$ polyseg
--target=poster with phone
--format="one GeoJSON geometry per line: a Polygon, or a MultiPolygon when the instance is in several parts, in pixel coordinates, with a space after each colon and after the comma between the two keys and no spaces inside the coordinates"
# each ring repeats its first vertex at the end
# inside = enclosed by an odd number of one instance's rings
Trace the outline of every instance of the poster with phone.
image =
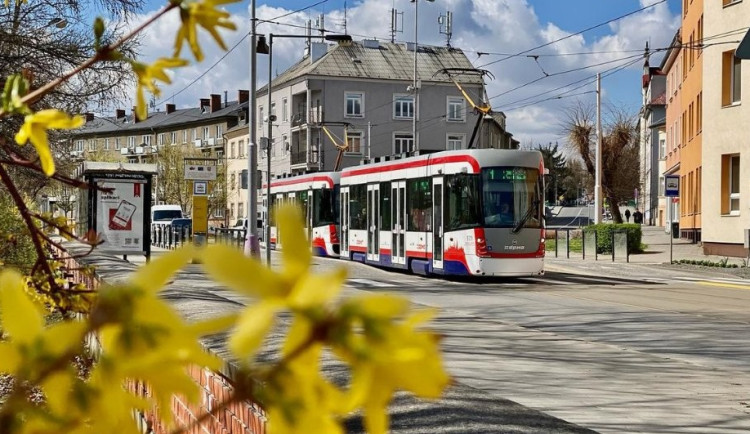
{"type": "Polygon", "coordinates": [[[120,181],[100,180],[97,184],[100,188],[111,189],[111,192],[97,191],[97,232],[103,241],[100,249],[118,253],[144,252],[143,238],[144,204],[144,194],[145,182],[136,180],[124,180],[120,181]]]}

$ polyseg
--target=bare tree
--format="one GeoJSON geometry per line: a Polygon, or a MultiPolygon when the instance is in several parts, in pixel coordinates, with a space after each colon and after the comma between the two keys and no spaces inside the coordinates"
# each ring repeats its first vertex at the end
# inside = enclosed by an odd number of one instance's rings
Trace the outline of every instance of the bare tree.
{"type": "MultiPolygon", "coordinates": [[[[622,200],[628,198],[639,184],[639,169],[637,124],[634,116],[612,107],[606,107],[606,113],[602,118],[602,167],[601,178],[603,195],[606,199],[616,223],[624,222],[619,210],[619,205],[622,200]]],[[[579,103],[566,109],[566,118],[562,126],[569,139],[569,144],[574,152],[580,156],[590,176],[595,177],[596,164],[595,155],[596,148],[595,111],[593,106],[579,103]]]]}

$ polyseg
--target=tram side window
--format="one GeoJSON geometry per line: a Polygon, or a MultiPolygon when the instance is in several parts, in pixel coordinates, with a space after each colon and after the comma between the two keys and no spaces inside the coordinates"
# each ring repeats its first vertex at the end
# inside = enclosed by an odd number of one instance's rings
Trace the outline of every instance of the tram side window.
{"type": "Polygon", "coordinates": [[[445,213],[444,221],[446,226],[445,231],[465,229],[477,227],[481,226],[482,216],[479,195],[479,176],[475,175],[462,174],[445,176],[444,186],[446,199],[444,203],[445,213]]]}
{"type": "Polygon", "coordinates": [[[430,178],[425,177],[407,180],[407,201],[408,223],[407,231],[431,231],[432,213],[432,195],[430,178]]]}
{"type": "Polygon", "coordinates": [[[367,211],[366,202],[366,195],[367,193],[366,186],[362,185],[352,185],[350,188],[350,228],[356,230],[363,230],[367,228],[366,221],[367,223],[366,209],[367,211]]]}
{"type": "Polygon", "coordinates": [[[381,230],[387,230],[391,228],[391,186],[390,182],[380,183],[380,226],[381,230]]]}
{"type": "Polygon", "coordinates": [[[270,198],[270,203],[267,209],[268,209],[270,213],[269,218],[269,223],[271,226],[275,226],[275,210],[277,199],[276,195],[271,195],[270,198]]]}
{"type": "Polygon", "coordinates": [[[313,226],[323,226],[337,223],[338,218],[335,206],[335,201],[334,192],[330,189],[322,189],[320,190],[314,190],[313,195],[314,212],[313,219],[313,226]]]}

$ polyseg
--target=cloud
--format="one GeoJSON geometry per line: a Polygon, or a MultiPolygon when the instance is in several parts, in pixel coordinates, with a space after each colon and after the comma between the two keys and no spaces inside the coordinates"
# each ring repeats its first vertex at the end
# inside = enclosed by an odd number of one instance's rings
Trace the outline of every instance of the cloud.
{"type": "MultiPolygon", "coordinates": [[[[679,25],[679,15],[671,14],[665,2],[598,29],[598,33],[575,35],[540,49],[516,56],[508,56],[569,36],[596,22],[576,28],[566,28],[554,22],[539,22],[534,0],[442,0],[439,4],[419,0],[419,44],[446,45],[446,36],[440,33],[437,18],[448,10],[453,12],[453,31],[451,45],[462,49],[475,66],[489,70],[495,78],[487,82],[487,91],[494,109],[506,112],[508,129],[521,142],[545,143],[561,139],[560,119],[564,118],[564,108],[579,98],[593,100],[593,78],[598,71],[606,76],[603,96],[635,105],[640,98],[639,72],[642,64],[640,56],[647,40],[652,48],[667,47],[679,25]],[[628,72],[606,75],[629,62],[633,62],[628,72]],[[536,59],[525,54],[540,54],[536,59]],[[588,52],[593,54],[561,55],[588,52]]],[[[224,53],[205,32],[201,31],[200,42],[206,57],[205,62],[174,71],[173,85],[163,87],[162,102],[175,102],[179,107],[196,106],[199,100],[214,92],[223,95],[226,90],[230,101],[236,99],[236,90],[249,88],[249,37],[242,38],[249,33],[249,10],[240,10],[233,17],[239,31],[225,33],[225,41],[230,48],[238,44],[231,53],[224,53]]],[[[326,29],[341,33],[346,19],[346,31],[356,39],[371,38],[390,41],[391,7],[401,12],[397,28],[404,30],[396,34],[396,41],[412,41],[414,32],[414,4],[407,0],[384,1],[380,0],[362,0],[350,5],[345,14],[343,9],[326,10],[324,19],[326,29]]],[[[324,5],[294,14],[279,1],[272,4],[259,5],[255,12],[259,20],[258,33],[304,34],[308,20],[312,20],[313,26],[324,5]]],[[[143,36],[143,58],[147,60],[171,54],[180,17],[175,12],[147,29],[143,36]]],[[[275,37],[274,46],[274,73],[280,73],[300,59],[304,48],[304,40],[275,37]]],[[[258,86],[267,82],[267,55],[258,55],[256,68],[258,86]]],[[[641,0],[639,4],[633,1],[633,10],[655,3],[657,0],[641,0]]],[[[149,14],[142,14],[133,24],[144,21],[149,14]]],[[[652,58],[652,65],[657,65],[660,58],[652,58]]],[[[612,16],[598,18],[603,22],[612,16]]]]}

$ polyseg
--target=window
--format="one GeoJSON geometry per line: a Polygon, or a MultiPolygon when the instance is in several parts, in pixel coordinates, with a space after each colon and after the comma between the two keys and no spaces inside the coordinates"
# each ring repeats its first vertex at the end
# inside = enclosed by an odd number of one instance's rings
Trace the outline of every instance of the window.
{"type": "Polygon", "coordinates": [[[258,111],[258,128],[262,129],[262,125],[264,121],[264,110],[263,106],[259,106],[258,111]]]}
{"type": "Polygon", "coordinates": [[[238,157],[240,158],[244,158],[244,153],[245,149],[244,144],[244,139],[240,139],[238,142],[237,149],[238,147],[238,157]]]}
{"type": "Polygon", "coordinates": [[[244,206],[243,202],[239,202],[238,204],[237,211],[237,218],[243,218],[244,212],[244,206]]]}
{"type": "Polygon", "coordinates": [[[448,134],[447,137],[446,150],[459,150],[464,148],[464,144],[465,136],[464,134],[448,134]]]}
{"type": "Polygon", "coordinates": [[[664,159],[666,155],[666,140],[664,139],[660,139],[659,142],[659,159],[664,159]]]}
{"type": "Polygon", "coordinates": [[[345,92],[345,117],[353,117],[360,118],[364,117],[364,93],[360,92],[345,92]]]}
{"type": "Polygon", "coordinates": [[[394,136],[394,154],[399,154],[408,153],[413,150],[414,141],[411,133],[395,133],[394,136]]]}
{"type": "Polygon", "coordinates": [[[224,157],[225,156],[224,151],[223,149],[217,149],[216,152],[216,158],[218,159],[217,164],[219,165],[223,165],[224,157]]]}
{"type": "Polygon", "coordinates": [[[338,189],[317,189],[313,191],[313,226],[317,227],[326,225],[339,224],[338,202],[338,189]]]}
{"type": "Polygon", "coordinates": [[[482,212],[480,200],[480,179],[479,175],[459,174],[455,175],[448,175],[444,177],[445,201],[444,205],[445,221],[445,231],[449,231],[479,227],[482,221],[482,212]]]}
{"type": "Polygon", "coordinates": [[[702,208],[701,199],[702,177],[702,167],[697,167],[696,184],[696,212],[701,213],[702,208]]]}
{"type": "Polygon", "coordinates": [[[347,135],[347,144],[348,146],[347,153],[354,154],[362,154],[362,144],[363,132],[354,132],[350,131],[347,135]]]}
{"type": "Polygon", "coordinates": [[[735,56],[735,50],[723,52],[722,57],[722,105],[726,106],[735,104],[741,102],[741,60],[735,56]]]}
{"type": "Polygon", "coordinates": [[[119,136],[118,138],[115,138],[114,141],[115,150],[119,150],[121,147],[120,140],[119,136]]]}
{"type": "Polygon", "coordinates": [[[272,158],[275,158],[276,156],[276,146],[277,148],[276,142],[276,138],[274,137],[269,145],[270,147],[270,154],[272,158]]]}
{"type": "Polygon", "coordinates": [[[177,138],[177,132],[171,132],[170,137],[170,143],[173,145],[177,144],[178,139],[177,138]]]}
{"type": "Polygon", "coordinates": [[[230,145],[230,155],[229,155],[231,159],[234,159],[235,157],[235,142],[231,142],[230,145]]]}
{"type": "Polygon", "coordinates": [[[694,103],[690,103],[689,105],[688,112],[688,139],[691,141],[694,136],[694,103]]]}
{"type": "Polygon", "coordinates": [[[222,137],[223,131],[223,126],[221,125],[216,125],[216,133],[215,137],[218,139],[222,137]]]}
{"type": "Polygon", "coordinates": [[[210,136],[210,127],[203,127],[203,134],[202,138],[205,140],[207,140],[210,136]]]}
{"type": "Polygon", "coordinates": [[[660,176],[659,181],[659,196],[664,196],[665,194],[665,178],[664,176],[660,176]]]}
{"type": "Polygon", "coordinates": [[[282,121],[287,122],[288,120],[288,102],[287,98],[283,98],[282,101],[282,121]]]}
{"type": "Polygon", "coordinates": [[[165,138],[165,134],[163,133],[161,133],[157,135],[157,146],[162,147],[164,144],[165,138]]]}
{"type": "Polygon", "coordinates": [[[700,92],[697,97],[696,107],[697,107],[696,119],[697,129],[697,134],[701,133],[702,129],[702,92],[700,92]]]}
{"type": "Polygon", "coordinates": [[[229,189],[231,190],[235,190],[236,188],[236,173],[234,172],[232,172],[230,176],[229,189]]]}
{"type": "Polygon", "coordinates": [[[407,230],[414,231],[431,231],[432,209],[432,195],[430,178],[425,177],[423,178],[410,179],[406,180],[407,198],[406,202],[407,206],[407,230]]]}
{"type": "Polygon", "coordinates": [[[281,156],[285,156],[287,155],[289,150],[288,147],[288,139],[287,135],[282,135],[282,140],[280,145],[281,147],[281,156]]]}
{"type": "Polygon", "coordinates": [[[151,135],[143,135],[142,138],[142,144],[146,146],[150,146],[152,142],[151,138],[152,139],[151,135]]]}
{"type": "Polygon", "coordinates": [[[350,222],[350,229],[361,230],[367,228],[367,220],[366,211],[367,207],[366,203],[367,195],[366,185],[352,185],[350,188],[349,204],[350,222]]]}
{"type": "Polygon", "coordinates": [[[450,97],[449,95],[447,102],[447,121],[452,122],[461,122],[465,121],[465,102],[464,98],[460,97],[450,97]]]}
{"type": "Polygon", "coordinates": [[[88,150],[91,151],[95,151],[96,149],[96,139],[89,139],[88,142],[88,150]]]}
{"type": "Polygon", "coordinates": [[[704,41],[703,40],[703,16],[702,14],[698,21],[697,30],[697,41],[698,47],[697,56],[700,57],[702,53],[704,41]]]}
{"type": "Polygon", "coordinates": [[[391,186],[390,182],[381,182],[380,185],[380,221],[380,226],[381,230],[386,230],[391,228],[391,196],[391,186]]]}
{"type": "Polygon", "coordinates": [[[740,156],[736,154],[733,155],[722,155],[721,178],[722,199],[721,204],[721,210],[724,215],[740,215],[740,156]]]}
{"type": "Polygon", "coordinates": [[[413,119],[414,113],[414,97],[409,95],[401,95],[398,94],[394,95],[393,108],[393,119],[413,119]]]}
{"type": "Polygon", "coordinates": [[[135,144],[136,140],[135,136],[129,136],[128,139],[128,148],[133,149],[135,148],[135,144]]]}
{"type": "Polygon", "coordinates": [[[104,150],[108,150],[110,149],[109,140],[110,140],[109,138],[105,138],[104,141],[104,150]]]}
{"type": "Polygon", "coordinates": [[[232,219],[234,219],[235,215],[235,205],[233,202],[230,206],[230,208],[229,212],[230,216],[228,216],[232,219]]]}

